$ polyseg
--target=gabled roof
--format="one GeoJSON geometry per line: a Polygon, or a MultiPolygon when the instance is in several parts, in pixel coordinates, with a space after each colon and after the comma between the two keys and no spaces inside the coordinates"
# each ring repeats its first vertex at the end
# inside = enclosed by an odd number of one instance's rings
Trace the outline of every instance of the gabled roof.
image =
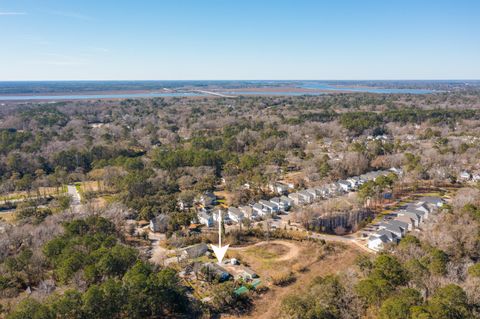
{"type": "Polygon", "coordinates": [[[412,217],[405,215],[400,215],[396,217],[395,220],[402,222],[408,225],[409,224],[413,224],[413,222],[412,217]]]}
{"type": "Polygon", "coordinates": [[[422,201],[426,203],[434,204],[436,205],[445,203],[444,202],[444,200],[442,198],[438,197],[434,197],[427,196],[425,197],[420,198],[420,201],[422,201]]]}
{"type": "Polygon", "coordinates": [[[263,205],[259,203],[255,203],[252,207],[254,209],[258,209],[262,210],[263,209],[263,205]]]}
{"type": "Polygon", "coordinates": [[[381,240],[384,243],[386,243],[390,241],[387,236],[383,235],[373,234],[375,235],[370,236],[368,240],[371,241],[377,240],[381,240]]]}
{"type": "Polygon", "coordinates": [[[389,241],[393,241],[396,240],[397,236],[393,233],[391,231],[384,229],[382,229],[376,232],[377,236],[385,236],[389,241]]]}
{"type": "Polygon", "coordinates": [[[270,201],[264,200],[260,200],[259,203],[269,208],[274,207],[278,207],[278,205],[270,201]]]}
{"type": "Polygon", "coordinates": [[[202,212],[201,212],[197,214],[198,218],[201,219],[199,218],[208,219],[206,220],[212,219],[212,216],[207,214],[208,213],[202,212]]]}
{"type": "Polygon", "coordinates": [[[409,229],[408,228],[408,223],[398,220],[394,219],[394,220],[389,221],[389,225],[390,224],[394,226],[403,228],[405,230],[409,229]]]}
{"type": "Polygon", "coordinates": [[[231,206],[231,207],[228,208],[228,212],[234,214],[238,215],[242,213],[239,208],[231,206]]]}
{"type": "Polygon", "coordinates": [[[419,214],[418,211],[411,211],[403,210],[398,213],[410,217],[418,221],[420,221],[422,215],[419,214]]]}

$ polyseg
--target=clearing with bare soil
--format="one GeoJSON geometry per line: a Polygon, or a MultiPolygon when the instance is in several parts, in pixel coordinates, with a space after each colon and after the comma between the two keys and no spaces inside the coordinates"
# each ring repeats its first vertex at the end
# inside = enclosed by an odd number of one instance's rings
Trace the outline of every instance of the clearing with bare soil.
{"type": "MultiPolygon", "coordinates": [[[[240,318],[279,318],[281,303],[285,296],[292,293],[301,293],[315,277],[341,273],[353,265],[357,256],[365,253],[358,248],[350,245],[336,244],[323,245],[312,242],[299,242],[279,240],[258,243],[250,246],[235,249],[229,254],[234,255],[249,265],[259,274],[262,281],[269,289],[265,294],[254,298],[254,307],[251,312],[240,318]],[[272,277],[280,273],[290,273],[294,273],[295,280],[292,284],[285,286],[276,286],[272,284],[272,277]]],[[[239,318],[231,316],[222,316],[222,318],[239,318]]]]}

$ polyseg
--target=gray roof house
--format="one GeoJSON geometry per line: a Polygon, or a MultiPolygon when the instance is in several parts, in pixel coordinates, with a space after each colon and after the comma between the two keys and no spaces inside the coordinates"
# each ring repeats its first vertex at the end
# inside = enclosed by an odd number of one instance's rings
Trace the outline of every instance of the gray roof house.
{"type": "Polygon", "coordinates": [[[265,210],[263,209],[263,205],[259,203],[255,203],[252,207],[253,211],[255,211],[258,216],[265,216],[266,214],[265,210]]]}
{"type": "Polygon", "coordinates": [[[348,181],[344,180],[339,180],[337,183],[340,187],[342,191],[347,192],[351,190],[351,185],[348,181]]]}
{"type": "Polygon", "coordinates": [[[149,226],[152,232],[158,232],[163,233],[167,232],[169,223],[170,221],[170,216],[169,216],[165,214],[161,214],[157,216],[150,220],[150,222],[149,226]]]}
{"type": "Polygon", "coordinates": [[[415,222],[414,221],[411,217],[403,215],[395,217],[395,220],[398,221],[399,221],[407,225],[407,229],[408,231],[412,231],[413,230],[415,226],[415,222]]]}
{"type": "Polygon", "coordinates": [[[313,195],[308,192],[304,190],[303,191],[299,191],[298,193],[300,197],[303,201],[303,202],[308,204],[313,202],[314,198],[313,195]]]}
{"type": "Polygon", "coordinates": [[[197,215],[199,222],[207,227],[212,227],[214,223],[213,217],[205,212],[199,212],[197,215]]]}
{"type": "Polygon", "coordinates": [[[417,210],[417,212],[408,211],[404,210],[401,210],[397,212],[398,216],[405,216],[410,217],[414,224],[413,226],[415,227],[419,227],[420,223],[422,222],[422,218],[420,214],[419,215],[417,210]]]}
{"type": "Polygon", "coordinates": [[[397,237],[402,238],[406,233],[408,226],[404,226],[404,227],[399,226],[395,223],[391,223],[391,221],[383,223],[381,223],[379,228],[382,229],[389,231],[397,236],[397,237]]]}
{"type": "Polygon", "coordinates": [[[427,196],[419,199],[420,201],[425,203],[427,205],[432,208],[439,208],[443,206],[444,205],[444,201],[442,198],[438,197],[431,196],[427,196]]]}
{"type": "Polygon", "coordinates": [[[212,215],[214,222],[218,222],[219,213],[221,213],[222,219],[225,222],[229,222],[230,220],[229,216],[227,212],[221,209],[215,209],[212,213],[212,215]]]}
{"type": "Polygon", "coordinates": [[[290,207],[291,200],[287,197],[285,196],[281,196],[283,197],[275,197],[270,199],[270,201],[278,206],[279,210],[284,212],[288,210],[290,207]]]}
{"type": "Polygon", "coordinates": [[[287,194],[289,189],[289,186],[281,183],[272,183],[274,184],[270,184],[270,190],[275,193],[278,194],[287,194]]]}
{"type": "Polygon", "coordinates": [[[204,206],[208,207],[209,206],[214,206],[216,203],[216,197],[213,193],[209,192],[205,192],[198,197],[198,202],[199,202],[204,206]]]}
{"type": "Polygon", "coordinates": [[[273,202],[265,200],[261,200],[258,202],[264,206],[264,209],[269,209],[267,210],[271,213],[275,213],[279,211],[279,205],[273,202]]]}
{"type": "Polygon", "coordinates": [[[257,213],[253,210],[251,206],[240,206],[239,209],[244,215],[246,219],[247,218],[251,220],[253,220],[257,217],[257,213]]]}
{"type": "Polygon", "coordinates": [[[317,199],[315,198],[319,197],[319,193],[313,188],[308,188],[310,189],[307,189],[304,191],[312,195],[313,199],[317,199]]]}
{"type": "Polygon", "coordinates": [[[244,219],[244,215],[242,211],[239,209],[235,207],[229,207],[228,210],[228,215],[230,219],[231,220],[238,223],[242,221],[244,219]]]}
{"type": "Polygon", "coordinates": [[[182,256],[190,258],[197,258],[204,255],[208,250],[208,245],[204,243],[199,243],[201,244],[197,244],[186,247],[182,249],[181,248],[181,252],[182,256]]]}
{"type": "Polygon", "coordinates": [[[291,199],[293,204],[298,205],[302,204],[304,203],[303,198],[298,192],[294,192],[296,193],[290,193],[288,196],[289,199],[291,199]]]}

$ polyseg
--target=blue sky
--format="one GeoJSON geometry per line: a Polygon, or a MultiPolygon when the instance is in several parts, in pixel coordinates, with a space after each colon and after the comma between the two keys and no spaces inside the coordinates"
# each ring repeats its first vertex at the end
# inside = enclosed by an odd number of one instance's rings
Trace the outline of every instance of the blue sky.
{"type": "Polygon", "coordinates": [[[189,79],[480,79],[480,1],[472,0],[415,0],[324,0],[141,0],[0,0],[0,80],[94,80],[151,79],[166,80],[189,79]]]}

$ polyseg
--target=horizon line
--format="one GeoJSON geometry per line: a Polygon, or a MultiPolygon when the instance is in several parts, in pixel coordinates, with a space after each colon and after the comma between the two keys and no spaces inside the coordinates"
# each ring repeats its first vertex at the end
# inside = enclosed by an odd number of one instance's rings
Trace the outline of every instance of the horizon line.
{"type": "Polygon", "coordinates": [[[104,82],[108,81],[113,82],[124,82],[128,81],[133,82],[160,82],[164,81],[177,82],[200,81],[269,81],[273,82],[296,81],[480,81],[480,77],[478,78],[453,78],[431,79],[426,78],[424,79],[397,79],[393,78],[383,79],[323,79],[53,79],[31,80],[30,79],[24,80],[0,80],[0,83],[5,82],[104,82]]]}

